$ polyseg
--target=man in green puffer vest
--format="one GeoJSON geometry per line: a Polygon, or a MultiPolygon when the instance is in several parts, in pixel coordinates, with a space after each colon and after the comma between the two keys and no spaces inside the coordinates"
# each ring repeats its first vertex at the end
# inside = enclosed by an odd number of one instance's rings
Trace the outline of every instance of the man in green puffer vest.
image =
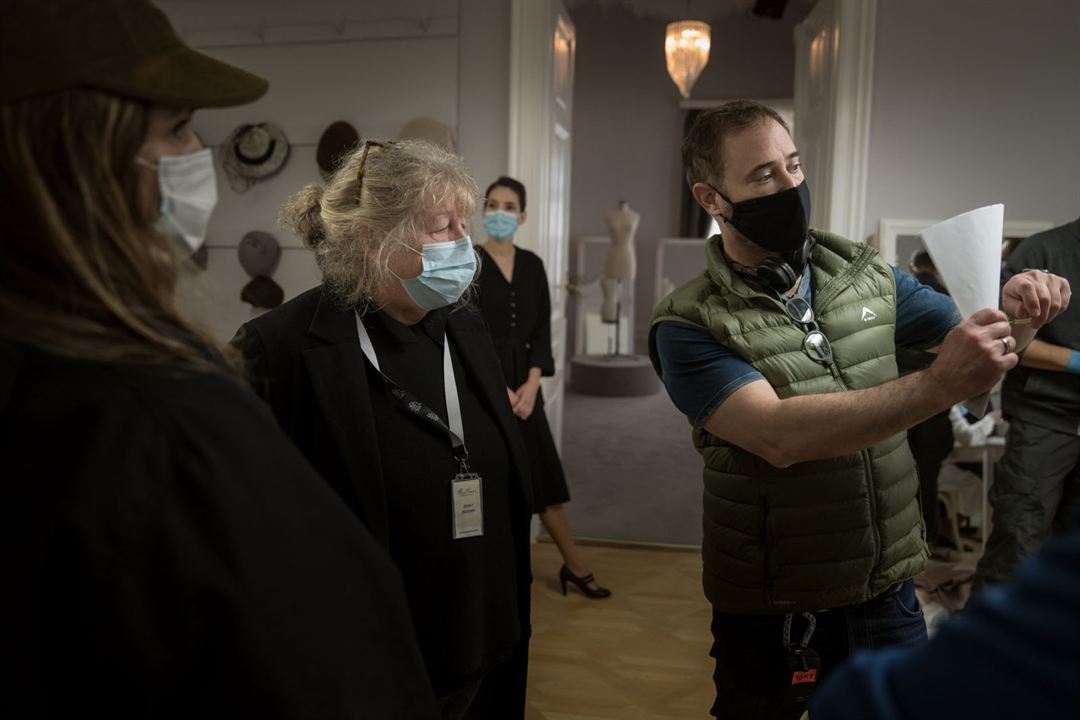
{"type": "Polygon", "coordinates": [[[926,633],[911,578],[923,568],[927,555],[918,496],[918,477],[904,434],[908,427],[987,390],[1017,362],[1016,349],[1025,347],[1037,328],[1057,315],[1068,302],[1068,283],[1041,271],[1016,275],[1002,290],[1002,310],[986,308],[962,322],[952,301],[884,263],[871,248],[809,227],[810,197],[787,125],[773,110],[757,103],[740,101],[701,112],[683,144],[684,169],[695,200],[719,223],[720,233],[706,242],[707,270],[659,302],[648,338],[652,360],[672,399],[693,424],[693,441],[704,460],[704,589],[713,609],[716,698],[712,713],[723,718],[798,718],[812,685],[856,648],[925,642],[926,633]],[[938,351],[928,369],[897,378],[896,346],[938,351]],[[1006,313],[1032,323],[1011,328],[1006,313]]]}

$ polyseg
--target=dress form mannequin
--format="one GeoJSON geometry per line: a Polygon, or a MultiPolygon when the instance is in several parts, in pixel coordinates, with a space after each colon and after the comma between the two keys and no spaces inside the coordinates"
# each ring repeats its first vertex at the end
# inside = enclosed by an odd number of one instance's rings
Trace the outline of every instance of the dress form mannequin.
{"type": "Polygon", "coordinates": [[[636,275],[636,258],[633,245],[635,233],[640,221],[640,215],[629,208],[628,203],[624,200],[619,200],[617,208],[606,213],[606,220],[612,245],[607,259],[605,277],[632,282],[636,275]]]}
{"type": "Polygon", "coordinates": [[[616,209],[606,213],[606,220],[612,245],[606,261],[605,276],[601,283],[603,302],[601,309],[601,321],[616,324],[615,345],[611,355],[619,355],[621,351],[619,326],[620,320],[622,295],[627,284],[632,283],[636,275],[636,258],[633,245],[635,233],[640,221],[640,215],[629,208],[628,203],[624,200],[619,200],[616,209]]]}
{"type": "Polygon", "coordinates": [[[601,320],[605,323],[617,323],[619,309],[618,304],[618,286],[619,282],[616,278],[601,278],[600,282],[603,299],[601,307],[601,320]]]}
{"type": "Polygon", "coordinates": [[[614,343],[606,354],[577,355],[571,358],[571,386],[577,392],[592,395],[616,397],[646,396],[656,393],[662,387],[647,355],[625,354],[620,340],[625,330],[622,315],[628,308],[623,307],[633,299],[632,289],[636,273],[634,238],[640,222],[640,215],[629,207],[626,201],[620,200],[616,208],[604,214],[611,244],[606,260],[605,271],[599,283],[603,296],[600,320],[614,326],[614,337],[607,340],[614,343]]]}

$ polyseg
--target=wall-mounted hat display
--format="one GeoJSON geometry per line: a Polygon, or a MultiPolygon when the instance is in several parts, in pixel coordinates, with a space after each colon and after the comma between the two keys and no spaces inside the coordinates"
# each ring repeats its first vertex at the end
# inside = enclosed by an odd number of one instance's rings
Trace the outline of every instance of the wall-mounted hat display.
{"type": "Polygon", "coordinates": [[[341,158],[347,155],[359,142],[359,135],[356,129],[350,124],[344,121],[336,121],[326,128],[319,139],[316,154],[316,159],[322,178],[327,180],[341,158]]]}
{"type": "Polygon", "coordinates": [[[245,285],[241,293],[241,299],[255,307],[265,309],[270,309],[281,305],[284,299],[284,291],[274,280],[265,276],[259,276],[254,278],[245,285]]]}
{"type": "Polygon", "coordinates": [[[274,123],[265,122],[238,126],[223,141],[220,148],[220,158],[229,184],[236,192],[243,192],[256,183],[271,177],[282,169],[290,155],[290,147],[284,131],[274,123]]]}
{"type": "Polygon", "coordinates": [[[429,117],[417,117],[404,124],[398,134],[398,139],[420,139],[433,142],[449,152],[455,152],[452,133],[447,126],[429,117]]]}
{"type": "Polygon", "coordinates": [[[241,265],[250,276],[271,276],[276,269],[281,255],[281,250],[278,242],[274,236],[268,232],[255,230],[249,232],[244,235],[238,248],[238,257],[241,265]]]}
{"type": "Polygon", "coordinates": [[[190,259],[195,266],[202,270],[206,270],[208,267],[208,260],[209,256],[208,251],[208,247],[205,243],[189,257],[190,259]]]}
{"type": "Polygon", "coordinates": [[[255,307],[268,309],[279,306],[284,298],[284,291],[271,277],[278,265],[281,254],[281,249],[275,237],[268,232],[255,230],[247,233],[243,236],[237,251],[240,264],[253,279],[246,284],[241,292],[241,299],[255,307]]]}

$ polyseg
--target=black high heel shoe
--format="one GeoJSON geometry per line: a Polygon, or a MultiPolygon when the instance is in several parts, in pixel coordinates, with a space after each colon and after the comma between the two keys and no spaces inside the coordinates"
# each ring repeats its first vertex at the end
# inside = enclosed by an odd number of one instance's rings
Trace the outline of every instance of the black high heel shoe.
{"type": "Polygon", "coordinates": [[[570,582],[577,586],[580,591],[587,597],[594,599],[602,599],[611,596],[611,591],[598,585],[595,590],[588,585],[596,581],[592,573],[581,577],[574,575],[565,564],[560,568],[559,576],[563,596],[567,595],[567,583],[570,582]]]}

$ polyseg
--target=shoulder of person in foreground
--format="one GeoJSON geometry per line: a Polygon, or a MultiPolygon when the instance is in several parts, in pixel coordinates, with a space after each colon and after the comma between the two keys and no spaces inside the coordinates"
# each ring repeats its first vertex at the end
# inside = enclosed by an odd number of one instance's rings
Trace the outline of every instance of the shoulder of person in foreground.
{"type": "Polygon", "coordinates": [[[1080,705],[1080,612],[1080,514],[1075,514],[1069,533],[1052,539],[1020,569],[1008,585],[988,588],[974,597],[962,614],[946,622],[927,645],[912,649],[896,648],[859,654],[832,674],[811,700],[809,717],[815,720],[877,718],[902,720],[935,717],[1007,717],[1044,718],[1073,716],[1080,705]]]}
{"type": "Polygon", "coordinates": [[[310,289],[279,306],[248,321],[239,328],[231,343],[246,354],[253,348],[248,343],[254,338],[259,337],[262,345],[277,347],[282,341],[297,335],[306,334],[318,309],[323,302],[330,302],[322,285],[310,289]]]}
{"type": "Polygon", "coordinates": [[[205,373],[123,370],[37,356],[16,368],[18,379],[0,411],[0,442],[12,491],[5,515],[7,565],[20,591],[5,595],[6,616],[22,618],[8,648],[22,657],[17,685],[28,693],[15,703],[40,701],[33,689],[55,684],[65,691],[48,699],[56,713],[108,706],[111,716],[256,714],[262,717],[435,717],[434,703],[410,622],[400,576],[374,540],[278,430],[267,410],[236,379],[205,373]]]}
{"type": "Polygon", "coordinates": [[[243,358],[245,381],[264,400],[271,401],[273,378],[289,375],[284,369],[290,367],[305,347],[306,337],[317,312],[324,302],[330,303],[322,286],[316,286],[272,310],[244,323],[229,342],[240,352],[243,358]]]}

